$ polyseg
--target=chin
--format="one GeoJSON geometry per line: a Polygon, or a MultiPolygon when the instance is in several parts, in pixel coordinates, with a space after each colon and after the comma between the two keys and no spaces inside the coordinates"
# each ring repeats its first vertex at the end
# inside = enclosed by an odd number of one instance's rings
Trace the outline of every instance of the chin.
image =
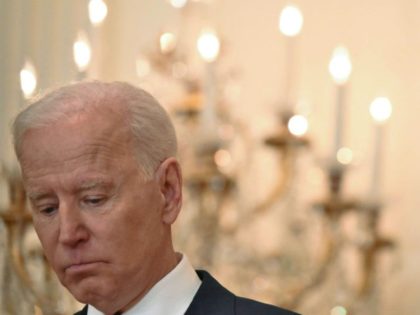
{"type": "Polygon", "coordinates": [[[111,301],[116,297],[117,290],[113,289],[109,284],[103,282],[98,279],[90,278],[86,279],[83,279],[76,282],[72,282],[67,284],[64,284],[67,289],[73,296],[77,300],[81,303],[90,304],[96,307],[98,301],[111,301]]]}

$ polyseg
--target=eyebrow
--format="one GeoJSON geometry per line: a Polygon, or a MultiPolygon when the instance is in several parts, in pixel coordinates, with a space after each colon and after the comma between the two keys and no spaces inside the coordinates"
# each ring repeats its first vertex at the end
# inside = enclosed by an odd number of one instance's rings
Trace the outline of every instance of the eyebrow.
{"type": "Polygon", "coordinates": [[[94,189],[100,187],[110,188],[114,185],[111,182],[103,180],[104,179],[92,179],[94,180],[89,180],[83,181],[77,189],[76,188],[77,192],[94,189]]]}
{"type": "MultiPolygon", "coordinates": [[[[95,179],[91,180],[86,180],[81,183],[75,190],[77,193],[93,189],[100,187],[105,187],[103,188],[109,189],[113,187],[113,185],[111,182],[101,179],[95,179]]],[[[49,197],[51,196],[51,192],[34,191],[30,192],[27,191],[27,195],[28,199],[33,200],[38,200],[49,197]]]]}
{"type": "Polygon", "coordinates": [[[27,192],[27,195],[28,199],[33,200],[38,200],[49,197],[50,195],[50,193],[46,192],[27,192]]]}

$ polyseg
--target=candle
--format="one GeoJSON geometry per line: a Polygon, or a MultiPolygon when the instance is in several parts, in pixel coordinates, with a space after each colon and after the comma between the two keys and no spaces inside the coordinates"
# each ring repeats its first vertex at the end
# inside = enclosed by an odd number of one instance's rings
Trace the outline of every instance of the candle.
{"type": "Polygon", "coordinates": [[[214,64],[219,54],[220,46],[220,42],[217,36],[212,30],[207,30],[202,32],[197,42],[197,48],[202,58],[206,63],[206,70],[204,82],[204,93],[205,99],[203,111],[203,122],[209,127],[214,127],[215,119],[216,119],[214,111],[217,102],[216,97],[216,82],[214,70],[214,64]]]}
{"type": "Polygon", "coordinates": [[[77,38],[73,45],[73,52],[74,60],[79,71],[79,79],[84,79],[86,73],[87,67],[88,67],[91,60],[91,49],[90,44],[86,35],[82,30],[78,34],[77,38]]]}
{"type": "Polygon", "coordinates": [[[375,201],[378,201],[380,197],[381,183],[382,153],[383,155],[382,149],[383,145],[384,129],[385,125],[383,124],[390,118],[392,111],[392,104],[387,98],[383,97],[377,97],[371,104],[369,109],[372,117],[375,123],[375,130],[373,151],[372,160],[372,172],[370,192],[370,198],[375,201]]]}
{"type": "Polygon", "coordinates": [[[106,4],[103,0],[90,0],[88,6],[89,19],[92,24],[92,25],[97,26],[101,24],[105,19],[107,15],[108,11],[108,8],[106,4]]]}
{"type": "Polygon", "coordinates": [[[101,26],[106,18],[108,13],[108,7],[106,3],[102,0],[90,0],[88,6],[89,19],[90,23],[86,27],[89,37],[91,41],[91,47],[92,55],[88,76],[94,78],[98,78],[100,71],[100,65],[102,60],[101,37],[102,28],[101,26]]]}
{"type": "Polygon", "coordinates": [[[22,69],[20,71],[20,83],[21,89],[23,94],[26,99],[30,98],[34,93],[36,89],[37,85],[37,78],[35,69],[31,61],[27,60],[26,60],[24,65],[22,69]]]}
{"type": "Polygon", "coordinates": [[[346,84],[350,75],[352,70],[352,66],[347,49],[339,45],[334,51],[331,59],[329,65],[329,70],[333,80],[336,84],[337,88],[337,96],[335,110],[335,131],[334,135],[333,158],[334,162],[337,158],[336,156],[338,151],[342,146],[343,131],[344,119],[344,110],[345,102],[346,84]]]}
{"type": "Polygon", "coordinates": [[[296,54],[295,49],[295,38],[301,31],[303,24],[303,17],[299,8],[295,6],[289,5],[284,8],[281,12],[279,18],[279,22],[278,26],[281,33],[286,36],[285,67],[284,65],[285,80],[283,94],[284,99],[285,97],[285,105],[287,106],[287,110],[291,111],[293,109],[289,108],[293,105],[292,94],[294,89],[295,73],[295,58],[294,58],[296,54]]]}
{"type": "Polygon", "coordinates": [[[175,50],[177,42],[176,43],[177,40],[175,34],[174,34],[170,32],[165,32],[160,36],[159,40],[161,53],[164,54],[169,54],[173,52],[175,50]]]}

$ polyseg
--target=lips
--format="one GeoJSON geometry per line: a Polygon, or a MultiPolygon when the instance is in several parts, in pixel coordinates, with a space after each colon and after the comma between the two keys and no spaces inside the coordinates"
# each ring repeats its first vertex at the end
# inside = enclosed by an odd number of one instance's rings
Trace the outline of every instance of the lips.
{"type": "Polygon", "coordinates": [[[105,262],[101,261],[86,261],[88,262],[84,262],[71,264],[65,267],[64,270],[67,273],[74,273],[89,272],[93,272],[99,268],[105,262]]]}

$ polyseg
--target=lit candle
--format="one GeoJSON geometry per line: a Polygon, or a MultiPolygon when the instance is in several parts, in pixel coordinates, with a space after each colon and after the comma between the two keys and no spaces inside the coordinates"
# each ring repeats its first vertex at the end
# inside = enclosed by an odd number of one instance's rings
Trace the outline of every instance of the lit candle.
{"type": "Polygon", "coordinates": [[[279,18],[279,22],[278,26],[281,33],[287,37],[286,40],[285,65],[284,66],[285,80],[283,94],[282,96],[285,98],[285,104],[290,111],[293,104],[292,95],[294,87],[295,63],[295,37],[297,37],[301,31],[303,24],[303,17],[298,7],[291,5],[284,8],[281,12],[279,18]]]}
{"type": "Polygon", "coordinates": [[[289,119],[288,124],[288,128],[289,132],[298,137],[304,136],[307,133],[308,129],[308,121],[305,116],[299,115],[294,115],[289,119]]]}
{"type": "Polygon", "coordinates": [[[85,33],[83,32],[79,32],[76,40],[73,45],[73,54],[75,63],[79,71],[80,75],[79,79],[83,79],[85,75],[86,70],[88,67],[91,60],[91,49],[90,44],[85,33]]]}
{"type": "Polygon", "coordinates": [[[20,84],[22,92],[25,98],[27,99],[31,97],[35,91],[37,86],[37,78],[35,69],[32,63],[28,60],[27,60],[24,65],[22,69],[20,71],[20,84]]]}
{"type": "Polygon", "coordinates": [[[335,133],[333,151],[333,160],[337,160],[336,156],[338,151],[342,146],[344,118],[345,95],[346,89],[346,84],[350,75],[352,70],[352,66],[347,49],[343,47],[337,47],[334,51],[331,59],[329,65],[329,70],[332,77],[337,86],[336,114],[335,117],[335,133]]]}
{"type": "Polygon", "coordinates": [[[214,31],[208,30],[202,32],[197,42],[197,48],[202,58],[206,63],[206,71],[204,88],[205,102],[203,110],[203,116],[204,122],[210,125],[213,125],[215,118],[215,113],[214,113],[217,100],[216,99],[216,80],[214,70],[214,63],[219,55],[220,47],[220,42],[217,36],[214,31]]]}
{"type": "Polygon", "coordinates": [[[392,111],[392,104],[387,98],[383,97],[377,97],[371,104],[369,109],[372,117],[376,125],[375,130],[374,145],[373,149],[372,162],[372,172],[370,192],[370,196],[372,200],[376,201],[380,198],[381,178],[380,173],[382,165],[382,154],[384,127],[384,123],[388,120],[391,115],[392,111]]]}
{"type": "Polygon", "coordinates": [[[160,44],[160,49],[163,54],[168,54],[174,51],[176,47],[177,42],[176,41],[176,37],[173,33],[169,32],[165,32],[162,34],[161,35],[159,40],[160,44]]]}
{"type": "Polygon", "coordinates": [[[108,8],[106,4],[103,0],[90,0],[88,6],[89,19],[92,24],[92,25],[97,26],[101,24],[105,19],[107,15],[108,11],[108,8]]]}
{"type": "Polygon", "coordinates": [[[108,7],[104,0],[90,0],[88,6],[89,19],[90,23],[84,26],[88,33],[88,37],[90,38],[92,55],[91,60],[89,67],[89,77],[98,78],[101,66],[102,56],[101,42],[100,40],[102,36],[101,34],[102,30],[101,26],[105,20],[108,14],[108,7]]]}
{"type": "Polygon", "coordinates": [[[170,0],[170,4],[175,8],[179,9],[185,7],[185,5],[186,5],[188,1],[186,0],[170,0]]]}

